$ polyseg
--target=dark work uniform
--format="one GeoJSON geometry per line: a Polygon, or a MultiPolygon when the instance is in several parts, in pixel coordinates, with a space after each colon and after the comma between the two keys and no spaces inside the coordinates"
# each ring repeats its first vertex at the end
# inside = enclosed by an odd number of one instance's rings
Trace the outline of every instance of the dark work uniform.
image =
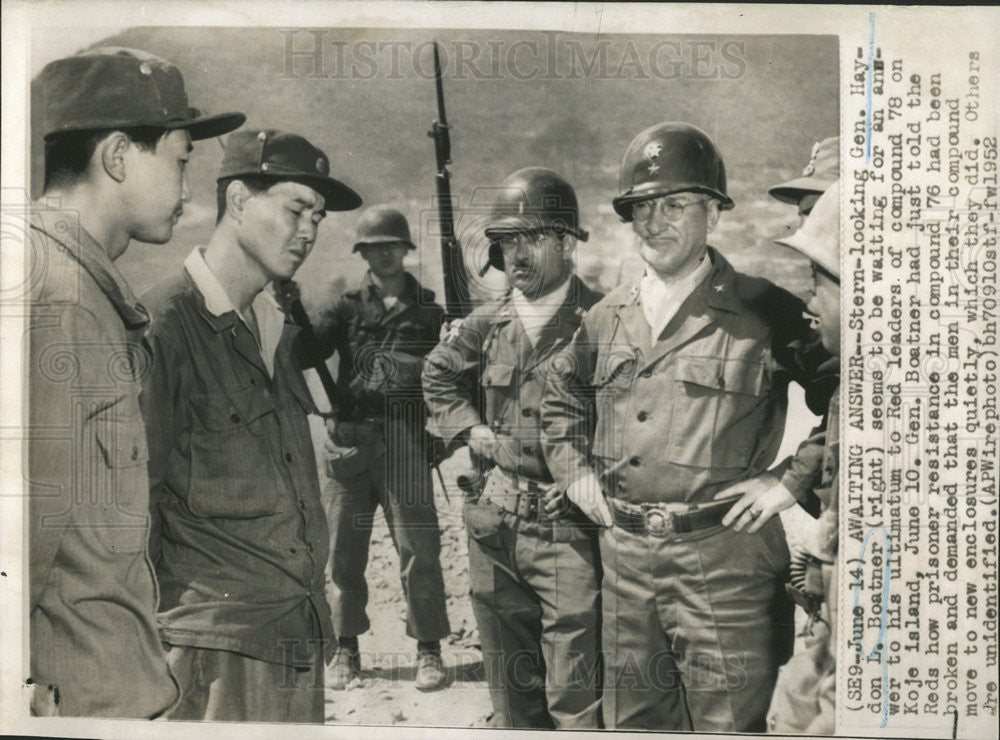
{"type": "Polygon", "coordinates": [[[326,456],[327,477],[324,491],[331,534],[332,606],[334,630],[339,637],[362,635],[371,626],[365,611],[368,595],[365,577],[373,515],[381,505],[400,559],[400,574],[407,605],[407,635],[421,641],[436,641],[450,634],[440,562],[440,536],[429,462],[429,439],[425,430],[426,412],[419,384],[423,359],[439,338],[443,311],[434,301],[434,295],[406,272],[406,287],[395,304],[387,308],[369,273],[360,288],[348,292],[315,323],[321,352],[327,357],[335,351],[339,354],[338,386],[347,406],[347,420],[362,422],[372,431],[350,449],[328,449],[326,456]]]}
{"type": "Polygon", "coordinates": [[[560,518],[547,518],[540,499],[553,480],[541,450],[539,409],[552,357],[572,337],[584,312],[600,298],[574,276],[566,298],[532,346],[509,297],[477,309],[430,354],[423,376],[424,391],[435,432],[450,442],[478,424],[489,424],[500,442],[481,498],[466,503],[472,594],[495,715],[502,726],[541,728],[594,728],[599,726],[599,627],[600,613],[599,566],[594,528],[574,506],[560,518]]]}
{"type": "Polygon", "coordinates": [[[318,475],[307,415],[315,409],[293,351],[299,329],[289,320],[283,323],[270,370],[250,329],[232,309],[216,314],[190,271],[191,257],[180,274],[163,282],[147,298],[152,315],[148,338],[154,358],[143,387],[142,408],[148,423],[152,524],[150,542],[161,593],[159,621],[163,640],[173,648],[168,656],[184,688],[182,703],[170,718],[234,721],[323,722],[323,657],[331,638],[329,610],[325,597],[324,568],[328,555],[328,535],[320,500],[318,475]]]}

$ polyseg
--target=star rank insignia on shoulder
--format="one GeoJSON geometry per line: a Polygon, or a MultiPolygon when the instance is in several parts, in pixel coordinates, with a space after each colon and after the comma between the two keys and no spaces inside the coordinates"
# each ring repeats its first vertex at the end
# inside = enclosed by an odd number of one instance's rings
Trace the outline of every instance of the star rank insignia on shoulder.
{"type": "Polygon", "coordinates": [[[725,289],[725,285],[723,284],[717,284],[719,285],[714,285],[713,288],[717,293],[723,293],[725,289]]]}

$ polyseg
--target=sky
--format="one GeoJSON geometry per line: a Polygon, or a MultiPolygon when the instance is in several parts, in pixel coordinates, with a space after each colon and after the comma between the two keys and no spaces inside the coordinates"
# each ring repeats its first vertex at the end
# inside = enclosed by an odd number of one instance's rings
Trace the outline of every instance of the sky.
{"type": "MultiPolygon", "coordinates": [[[[50,29],[32,38],[32,76],[48,61],[96,44],[131,46],[165,57],[181,68],[191,104],[206,112],[244,111],[250,127],[277,128],[303,134],[329,155],[332,174],[354,187],[368,205],[388,202],[406,213],[420,249],[408,256],[408,268],[433,290],[442,293],[438,240],[433,232],[434,154],[426,133],[436,115],[433,80],[429,77],[429,40],[439,41],[445,61],[444,83],[452,142],[452,190],[458,204],[457,232],[475,269],[486,260],[482,224],[493,189],[513,170],[532,165],[552,167],[575,187],[591,240],[578,251],[580,272],[593,287],[608,290],[635,268],[634,237],[610,207],[618,188],[618,168],[629,141],[642,129],[664,120],[683,120],[705,129],[722,152],[736,209],[726,214],[713,238],[738,268],[765,274],[795,291],[807,273],[793,255],[772,245],[773,236],[795,227],[795,210],[767,197],[767,188],[801,173],[813,144],[838,130],[838,54],[835,36],[687,36],[673,32],[636,35],[567,33],[497,30],[328,28],[292,31],[286,28],[172,27],[50,29]],[[312,47],[322,51],[322,74],[313,74],[314,59],[289,53],[312,47]]],[[[189,168],[193,196],[170,244],[133,244],[118,264],[139,295],[210,236],[215,217],[214,179],[222,154],[222,141],[198,143],[189,168]]],[[[321,304],[361,278],[365,265],[352,253],[358,211],[328,216],[314,251],[299,276],[307,303],[321,304]]],[[[490,271],[482,286],[485,291],[502,289],[503,277],[490,271]]],[[[37,174],[42,156],[35,133],[34,166],[37,174]]]]}

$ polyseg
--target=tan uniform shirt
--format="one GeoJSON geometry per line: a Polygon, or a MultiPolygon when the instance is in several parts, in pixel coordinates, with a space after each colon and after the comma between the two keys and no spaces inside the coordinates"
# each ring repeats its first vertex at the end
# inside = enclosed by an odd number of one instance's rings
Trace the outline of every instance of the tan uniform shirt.
{"type": "MultiPolygon", "coordinates": [[[[634,503],[705,503],[724,487],[764,472],[774,459],[782,437],[787,405],[786,384],[793,378],[807,385],[811,381],[809,367],[799,363],[794,347],[813,339],[807,324],[802,318],[803,302],[767,281],[738,274],[718,252],[710,248],[712,271],[683,304],[654,344],[650,342],[650,330],[639,301],[639,285],[620,286],[592,309],[556,365],[562,372],[551,373],[542,410],[546,459],[555,476],[564,487],[587,474],[593,466],[607,494],[634,503]],[[596,421],[586,411],[588,401],[596,404],[596,421]]],[[[805,483],[789,467],[781,480],[797,497],[803,494],[805,483]]]]}
{"type": "Polygon", "coordinates": [[[50,683],[58,689],[59,705],[52,708],[62,715],[151,718],[165,711],[178,698],[178,689],[168,669],[153,621],[158,597],[147,549],[149,488],[145,431],[139,408],[140,375],[149,365],[140,340],[148,318],[102,247],[84,231],[73,214],[36,204],[31,227],[31,328],[29,336],[29,460],[31,677],[43,692],[50,683]]]}

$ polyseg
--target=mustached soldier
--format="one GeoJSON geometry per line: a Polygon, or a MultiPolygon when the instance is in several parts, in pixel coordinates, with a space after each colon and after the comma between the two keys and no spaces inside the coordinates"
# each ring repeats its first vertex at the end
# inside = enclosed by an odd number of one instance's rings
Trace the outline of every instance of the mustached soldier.
{"type": "Polygon", "coordinates": [[[541,450],[539,409],[552,358],[579,326],[582,314],[600,298],[573,275],[573,256],[577,242],[589,236],[580,226],[576,195],[568,183],[551,170],[533,167],[514,172],[500,187],[486,231],[492,265],[506,272],[510,289],[503,298],[479,308],[446,337],[428,357],[423,376],[424,395],[431,413],[431,427],[446,441],[465,440],[471,451],[492,465],[480,498],[466,503],[472,596],[497,726],[529,728],[595,728],[600,720],[597,675],[599,612],[598,560],[592,526],[556,489],[541,450]]]}
{"type": "Polygon", "coordinates": [[[713,501],[713,496],[731,484],[749,479],[770,496],[793,499],[804,485],[786,470],[768,471],[783,436],[788,380],[810,381],[793,346],[812,338],[801,301],[768,281],[739,273],[706,241],[723,211],[731,208],[722,158],[706,133],[686,123],[663,123],[641,132],[630,145],[622,163],[620,192],[612,204],[624,221],[632,223],[647,270],[641,280],[618,287],[589,312],[550,376],[542,411],[546,459],[570,498],[601,523],[613,518],[614,526],[601,532],[605,672],[604,721],[610,727],[674,730],[761,731],[779,665],[788,657],[793,635],[792,609],[783,585],[790,558],[775,504],[751,531],[741,531],[752,514],[749,495],[731,529],[724,526],[734,500],[713,501]],[[587,403],[593,395],[596,406],[596,428],[587,403]]]}
{"type": "Polygon", "coordinates": [[[424,692],[442,688],[447,678],[441,659],[440,640],[450,633],[440,560],[440,535],[428,459],[430,442],[425,430],[426,412],[420,389],[420,374],[424,356],[432,349],[440,335],[443,310],[434,300],[434,293],[425,288],[403,267],[405,253],[416,249],[404,214],[390,207],[377,204],[359,218],[355,249],[370,267],[360,287],[346,293],[315,322],[321,355],[339,354],[338,386],[345,401],[325,453],[327,476],[324,490],[331,533],[332,612],[339,645],[329,674],[331,688],[342,689],[361,672],[358,636],[370,629],[366,609],[368,594],[365,576],[374,512],[381,505],[400,560],[400,575],[407,606],[407,635],[417,641],[416,687],[424,692]]]}

